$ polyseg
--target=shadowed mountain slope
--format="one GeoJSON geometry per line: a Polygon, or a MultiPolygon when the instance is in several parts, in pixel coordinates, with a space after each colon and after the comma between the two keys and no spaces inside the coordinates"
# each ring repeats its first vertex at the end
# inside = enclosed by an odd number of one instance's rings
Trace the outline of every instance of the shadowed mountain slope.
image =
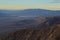
{"type": "Polygon", "coordinates": [[[14,32],[9,33],[8,36],[5,37],[0,40],[60,40],[60,24],[55,24],[57,25],[53,25],[52,27],[45,28],[47,29],[38,30],[34,30],[24,29],[14,32]]]}
{"type": "MultiPolygon", "coordinates": [[[[0,37],[1,40],[60,40],[60,17],[50,17],[50,18],[47,18],[47,20],[43,20],[41,21],[40,19],[41,19],[41,17],[40,18],[36,18],[35,21],[34,20],[22,20],[22,21],[19,21],[19,23],[17,22],[19,25],[16,24],[17,26],[20,26],[20,22],[22,23],[21,25],[22,25],[22,27],[26,27],[26,29],[17,29],[16,31],[10,32],[5,35],[4,35],[0,37]],[[34,25],[30,24],[33,23],[34,25]],[[41,24],[40,22],[42,22],[41,24]],[[35,22],[36,24],[34,24],[35,22]],[[39,19],[37,20],[37,19],[39,19]],[[25,24],[25,26],[24,25],[25,24]],[[23,23],[24,23],[24,24],[23,23]],[[52,24],[52,25],[51,25],[52,24]],[[28,25],[28,26],[27,26],[28,25]],[[32,25],[32,26],[31,25],[32,25]]],[[[43,19],[45,19],[44,17],[43,19]]]]}

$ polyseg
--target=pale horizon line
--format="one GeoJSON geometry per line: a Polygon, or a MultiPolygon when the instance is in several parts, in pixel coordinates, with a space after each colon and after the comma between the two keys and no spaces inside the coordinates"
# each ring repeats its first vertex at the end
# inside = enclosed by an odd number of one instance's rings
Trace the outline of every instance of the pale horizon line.
{"type": "Polygon", "coordinates": [[[38,8],[27,8],[23,9],[0,9],[1,10],[24,10],[35,9],[47,10],[60,10],[60,9],[50,9],[38,8]]]}

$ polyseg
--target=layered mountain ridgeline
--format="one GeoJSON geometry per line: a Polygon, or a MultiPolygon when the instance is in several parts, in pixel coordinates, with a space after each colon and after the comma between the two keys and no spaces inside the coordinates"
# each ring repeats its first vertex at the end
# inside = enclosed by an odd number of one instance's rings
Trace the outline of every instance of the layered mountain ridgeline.
{"type": "MultiPolygon", "coordinates": [[[[17,28],[24,28],[22,29],[18,29],[14,31],[12,29],[12,32],[8,32],[8,33],[2,36],[0,36],[0,39],[3,40],[60,40],[60,17],[58,16],[54,17],[51,17],[47,18],[49,17],[45,18],[43,17],[35,18],[31,20],[32,19],[26,20],[24,20],[16,22],[16,24],[12,25],[13,26],[15,26],[17,28]]],[[[10,26],[10,27],[11,27],[11,26],[10,26]]]]}
{"type": "Polygon", "coordinates": [[[55,24],[57,25],[49,26],[48,28],[40,30],[35,30],[27,29],[17,30],[19,31],[9,33],[7,36],[0,38],[0,40],[60,40],[60,24],[55,24]]]}
{"type": "Polygon", "coordinates": [[[39,9],[27,9],[23,10],[0,10],[0,16],[4,16],[5,18],[5,16],[12,17],[10,16],[14,17],[12,16],[17,17],[38,17],[43,16],[47,17],[56,16],[60,16],[60,10],[53,11],[51,10],[39,9]]]}

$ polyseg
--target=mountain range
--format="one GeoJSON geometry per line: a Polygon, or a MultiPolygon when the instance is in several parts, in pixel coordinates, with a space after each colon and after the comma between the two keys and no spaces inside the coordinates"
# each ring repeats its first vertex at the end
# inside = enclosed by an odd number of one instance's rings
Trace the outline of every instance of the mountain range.
{"type": "Polygon", "coordinates": [[[0,10],[0,16],[13,16],[24,17],[28,17],[26,16],[31,17],[36,17],[43,16],[47,17],[54,16],[60,16],[60,10],[50,10],[38,9],[27,9],[23,10],[0,10]]]}
{"type": "Polygon", "coordinates": [[[0,40],[60,40],[60,35],[59,37],[60,33],[59,31],[60,29],[60,10],[51,10],[37,9],[28,9],[24,10],[0,10],[0,40]]]}
{"type": "Polygon", "coordinates": [[[0,35],[0,40],[60,40],[60,31],[59,31],[60,30],[60,17],[58,16],[58,17],[56,16],[57,17],[43,18],[44,17],[34,18],[34,19],[22,20],[17,22],[17,21],[15,25],[10,25],[10,27],[8,26],[6,26],[13,29],[10,29],[10,31],[7,31],[7,33],[5,32],[5,34],[4,35],[0,35]],[[19,28],[14,30],[14,27],[19,28]],[[13,26],[13,27],[11,27],[11,26],[13,26]],[[20,27],[21,29],[19,29],[20,27]],[[52,25],[51,24],[52,24],[52,25]],[[14,30],[14,31],[13,30],[14,30]]]}

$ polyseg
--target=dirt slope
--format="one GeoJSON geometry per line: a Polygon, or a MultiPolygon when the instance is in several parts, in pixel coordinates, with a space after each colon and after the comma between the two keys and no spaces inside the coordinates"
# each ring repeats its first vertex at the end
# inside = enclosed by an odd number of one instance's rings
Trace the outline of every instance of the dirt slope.
{"type": "Polygon", "coordinates": [[[33,30],[25,29],[19,30],[15,32],[7,33],[9,34],[5,37],[1,38],[1,40],[60,40],[60,24],[57,24],[51,27],[49,27],[45,29],[37,30],[33,30]]]}

